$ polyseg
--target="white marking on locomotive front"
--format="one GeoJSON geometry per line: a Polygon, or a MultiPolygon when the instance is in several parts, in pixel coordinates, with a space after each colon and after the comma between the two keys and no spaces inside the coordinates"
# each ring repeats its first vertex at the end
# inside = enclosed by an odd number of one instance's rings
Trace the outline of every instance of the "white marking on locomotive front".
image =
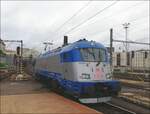
{"type": "Polygon", "coordinates": [[[102,68],[96,68],[95,74],[94,77],[95,80],[101,79],[103,77],[103,73],[101,69],[102,68]]]}
{"type": "Polygon", "coordinates": [[[80,98],[79,101],[83,103],[98,103],[107,102],[111,100],[113,98],[111,97],[102,97],[100,98],[80,98]]]}
{"type": "Polygon", "coordinates": [[[97,62],[76,62],[72,63],[74,67],[75,72],[76,70],[75,76],[77,76],[77,79],[80,81],[98,81],[107,80],[106,74],[110,73],[110,72],[107,68],[108,65],[105,65],[104,67],[103,63],[100,63],[97,67],[97,62]]]}

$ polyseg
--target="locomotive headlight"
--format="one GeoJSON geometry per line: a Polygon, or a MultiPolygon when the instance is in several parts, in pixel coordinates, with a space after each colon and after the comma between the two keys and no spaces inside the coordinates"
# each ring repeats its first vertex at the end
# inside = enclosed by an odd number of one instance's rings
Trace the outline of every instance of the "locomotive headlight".
{"type": "Polygon", "coordinates": [[[90,74],[82,73],[82,74],[81,78],[84,79],[90,79],[90,74]]]}

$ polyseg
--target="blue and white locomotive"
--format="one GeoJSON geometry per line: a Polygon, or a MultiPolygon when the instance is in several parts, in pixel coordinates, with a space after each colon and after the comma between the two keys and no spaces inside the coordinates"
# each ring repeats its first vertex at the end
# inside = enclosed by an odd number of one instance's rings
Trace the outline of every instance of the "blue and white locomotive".
{"type": "Polygon", "coordinates": [[[84,39],[78,41],[71,44],[65,45],[61,47],[51,51],[49,51],[41,55],[36,59],[35,68],[35,76],[41,79],[43,79],[48,80],[51,86],[56,89],[60,89],[73,96],[77,98],[82,103],[93,103],[106,102],[111,100],[112,96],[116,96],[119,92],[121,88],[120,83],[116,80],[112,80],[108,55],[107,49],[101,44],[94,41],[88,41],[84,39]]]}

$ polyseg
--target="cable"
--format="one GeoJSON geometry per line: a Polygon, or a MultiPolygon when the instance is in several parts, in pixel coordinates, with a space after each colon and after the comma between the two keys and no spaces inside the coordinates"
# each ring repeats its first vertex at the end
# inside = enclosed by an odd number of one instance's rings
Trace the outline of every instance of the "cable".
{"type": "Polygon", "coordinates": [[[119,0],[118,0],[114,2],[108,6],[99,11],[95,14],[90,17],[86,20],[80,23],[74,27],[70,29],[70,30],[65,33],[66,34],[70,32],[78,27],[82,25],[88,21],[96,16],[107,9],[116,4],[119,0]]]}
{"type": "MultiPolygon", "coordinates": [[[[140,4],[140,5],[145,2],[141,2],[139,3],[134,4],[132,7],[131,7],[126,10],[125,11],[125,12],[130,9],[139,5],[140,4]]],[[[136,19],[129,21],[130,22],[140,20],[138,19],[134,20],[136,19]]],[[[119,26],[123,23],[119,23],[119,24],[116,25],[119,26]]],[[[111,15],[107,17],[113,16],[111,15]]],[[[118,11],[117,14],[119,13],[118,11]]],[[[106,17],[105,16],[105,18],[106,18],[106,17]]],[[[115,28],[116,28],[116,27],[115,26],[115,28]]]]}
{"type": "Polygon", "coordinates": [[[92,0],[88,0],[90,1],[81,8],[72,16],[59,27],[55,32],[59,31],[61,28],[71,20],[84,9],[90,4],[92,0]]]}

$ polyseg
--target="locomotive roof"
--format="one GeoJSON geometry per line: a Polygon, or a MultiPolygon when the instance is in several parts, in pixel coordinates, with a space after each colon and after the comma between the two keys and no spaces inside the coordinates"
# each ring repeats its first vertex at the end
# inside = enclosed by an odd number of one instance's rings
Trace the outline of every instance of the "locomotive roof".
{"type": "Polygon", "coordinates": [[[104,48],[105,49],[104,45],[103,45],[100,43],[93,41],[88,41],[84,39],[82,40],[80,40],[73,43],[62,48],[61,52],[65,52],[78,48],[104,48]]]}
{"type": "Polygon", "coordinates": [[[42,56],[52,55],[50,54],[54,55],[52,54],[58,54],[70,51],[74,49],[83,48],[100,48],[107,49],[104,47],[105,46],[100,43],[93,41],[88,41],[84,39],[82,40],[80,40],[75,42],[71,44],[69,44],[63,47],[58,48],[54,50],[49,51],[41,55],[42,56]]]}

